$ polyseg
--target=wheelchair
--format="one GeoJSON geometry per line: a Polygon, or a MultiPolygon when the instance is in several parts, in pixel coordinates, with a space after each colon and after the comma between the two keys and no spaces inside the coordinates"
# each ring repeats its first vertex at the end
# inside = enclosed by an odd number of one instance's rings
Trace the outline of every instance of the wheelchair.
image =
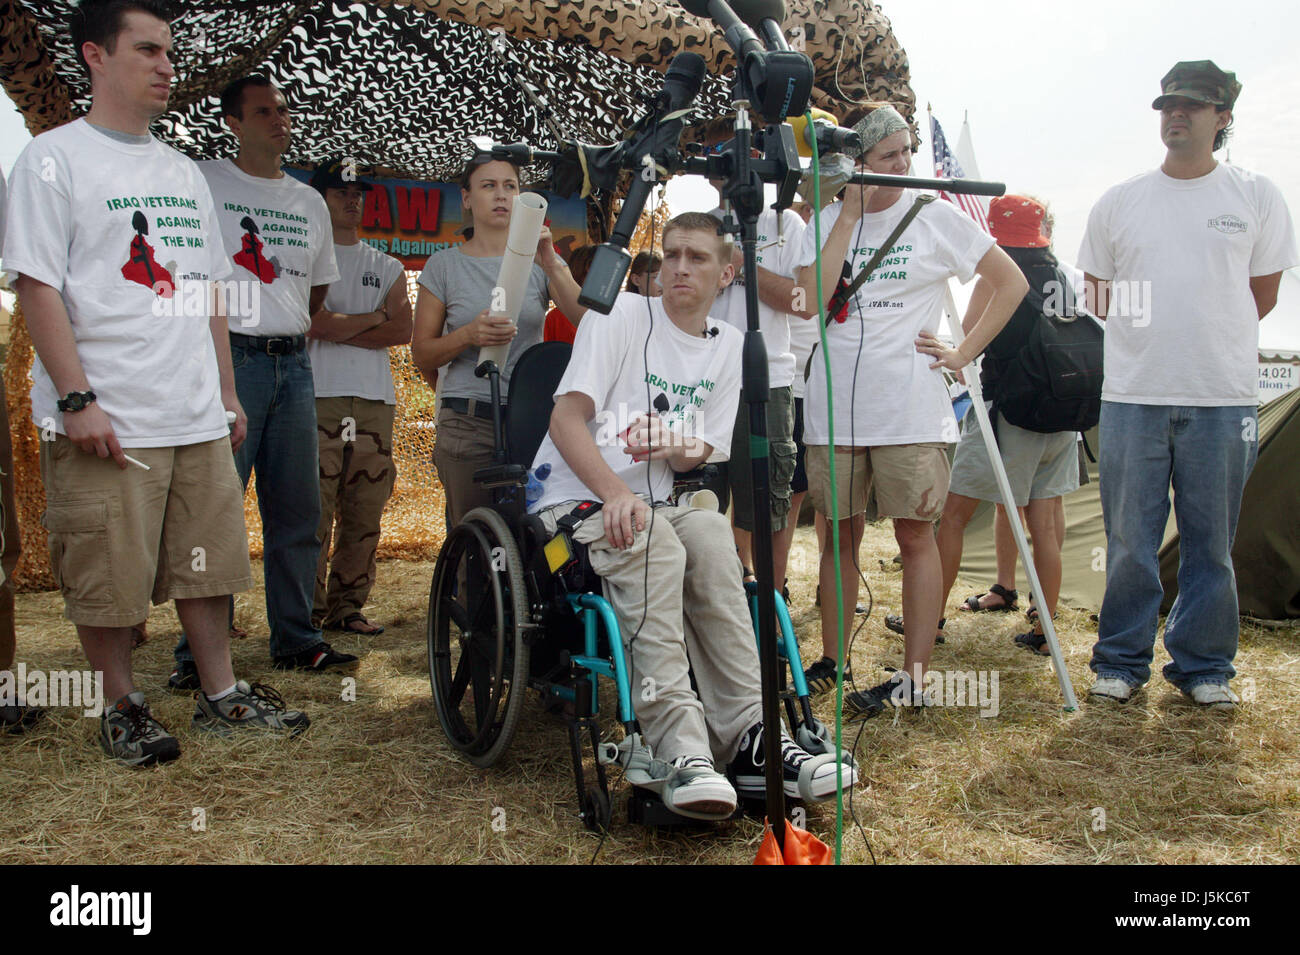
{"type": "MultiPolygon", "coordinates": [[[[647,760],[638,758],[638,731],[628,665],[617,619],[579,544],[564,567],[546,553],[553,538],[540,518],[525,512],[525,490],[529,467],[548,429],[554,394],[568,361],[571,345],[548,341],[526,349],[514,368],[509,403],[499,401],[499,371],[489,362],[476,371],[490,382],[494,403],[494,463],[475,472],[474,480],[493,489],[493,506],[473,509],[448,533],[437,559],[430,589],[426,628],[430,680],[438,719],[449,742],[475,767],[493,767],[509,749],[531,691],[566,723],[580,819],[589,830],[607,830],[612,816],[606,765],[620,763],[633,790],[627,808],[630,822],[659,826],[692,825],[692,821],[670,812],[646,782],[649,778],[647,760]],[[599,679],[614,682],[617,718],[625,734],[622,743],[604,742],[599,719],[599,679]],[[594,779],[589,780],[584,757],[586,736],[594,758],[594,779]]],[[[817,755],[835,751],[826,728],[813,716],[791,621],[783,599],[776,595],[782,699],[789,728],[803,748],[817,755]],[[785,681],[788,664],[793,686],[785,681]]],[[[701,469],[676,478],[675,494],[717,482],[717,474],[701,469]]],[[[757,590],[753,583],[746,586],[751,615],[757,629],[757,590]]]]}

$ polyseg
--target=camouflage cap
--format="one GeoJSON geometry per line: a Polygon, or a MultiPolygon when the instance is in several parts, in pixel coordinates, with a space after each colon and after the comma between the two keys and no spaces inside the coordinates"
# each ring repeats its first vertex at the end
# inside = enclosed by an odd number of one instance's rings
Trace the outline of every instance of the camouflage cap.
{"type": "Polygon", "coordinates": [[[1161,79],[1162,94],[1153,101],[1153,109],[1161,110],[1167,99],[1176,96],[1231,109],[1242,88],[1234,73],[1223,71],[1209,60],[1179,62],[1161,79]]]}

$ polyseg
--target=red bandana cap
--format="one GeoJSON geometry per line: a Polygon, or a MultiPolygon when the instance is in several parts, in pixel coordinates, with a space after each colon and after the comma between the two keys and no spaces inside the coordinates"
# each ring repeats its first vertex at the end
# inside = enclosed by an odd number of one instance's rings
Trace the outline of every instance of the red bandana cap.
{"type": "Polygon", "coordinates": [[[1046,248],[1050,243],[1041,230],[1047,212],[1040,203],[1028,197],[1015,195],[1007,195],[993,198],[990,204],[988,220],[991,233],[999,246],[1014,248],[1046,248]]]}

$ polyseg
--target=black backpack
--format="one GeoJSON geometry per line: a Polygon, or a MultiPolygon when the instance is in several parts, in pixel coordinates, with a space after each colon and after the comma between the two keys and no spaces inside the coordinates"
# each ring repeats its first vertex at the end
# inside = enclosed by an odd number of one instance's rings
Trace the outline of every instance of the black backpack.
{"type": "Polygon", "coordinates": [[[1064,307],[1045,298],[1040,289],[1031,286],[1025,301],[1039,314],[1019,351],[1002,368],[993,399],[994,421],[998,412],[1013,425],[1039,433],[1088,430],[1099,423],[1103,375],[1103,332],[1100,323],[1076,304],[1072,285],[1059,270],[1056,279],[1063,292],[1064,307]]]}

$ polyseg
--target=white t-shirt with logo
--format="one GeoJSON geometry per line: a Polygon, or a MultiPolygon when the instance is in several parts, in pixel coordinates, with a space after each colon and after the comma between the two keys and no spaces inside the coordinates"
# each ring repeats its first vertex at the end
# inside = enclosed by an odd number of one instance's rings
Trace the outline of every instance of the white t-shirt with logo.
{"type": "MultiPolygon", "coordinates": [[[[757,265],[781,277],[793,278],[798,265],[804,224],[798,214],[789,209],[783,210],[779,221],[775,209],[767,208],[760,214],[757,224],[757,265]]],[[[760,325],[769,360],[769,388],[790,386],[795,372],[795,359],[790,346],[790,326],[802,320],[766,305],[761,299],[758,304],[760,325]]],[[[710,315],[734,326],[743,334],[748,329],[745,299],[744,277],[738,275],[735,281],[721,291],[710,315]]],[[[720,218],[723,210],[717,209],[712,214],[720,218]]]]}
{"type": "Polygon", "coordinates": [[[1077,265],[1087,273],[1112,283],[1105,337],[1103,399],[1123,403],[1196,406],[1254,406],[1258,400],[1258,309],[1249,288],[1249,278],[1272,274],[1299,265],[1293,223],[1280,191],[1269,179],[1221,162],[1209,175],[1190,180],[1173,179],[1157,168],[1109,189],[1092,209],[1077,265]]]}
{"type": "Polygon", "coordinates": [[[309,303],[311,287],[331,284],[339,278],[328,210],[319,192],[286,174],[275,180],[249,175],[237,167],[229,158],[197,163],[208,182],[216,208],[225,249],[233,268],[232,280],[253,284],[258,305],[254,315],[230,314],[229,323],[232,332],[261,337],[304,335],[310,327],[309,303]]]}
{"type": "MultiPolygon", "coordinates": [[[[994,244],[993,238],[947,201],[937,201],[924,208],[909,225],[869,279],[856,293],[845,322],[831,320],[826,332],[832,370],[836,445],[863,447],[957,440],[956,423],[941,369],[931,369],[932,357],[916,350],[915,340],[922,330],[937,334],[948,278],[970,281],[979,262],[994,244]]],[[[906,189],[895,203],[882,212],[863,214],[846,253],[856,276],[912,205],[917,193],[906,189]]],[[[828,445],[830,440],[824,360],[819,352],[813,359],[804,399],[805,445],[828,445]]],[[[812,265],[815,260],[815,228],[805,228],[800,266],[812,265]]],[[[843,205],[835,203],[821,210],[821,235],[826,241],[843,205]]],[[[828,300],[834,289],[825,289],[828,300]]]]}
{"type": "MultiPolygon", "coordinates": [[[[123,447],[172,447],[210,441],[228,434],[210,325],[209,281],[229,275],[209,188],[194,162],[153,138],[139,144],[116,141],[80,119],[40,135],[26,146],[12,170],[3,252],[6,269],[47,284],[61,293],[87,380],[123,447]]],[[[32,407],[35,424],[65,434],[56,402],[61,397],[38,357],[33,363],[32,407]]]]}
{"type": "MultiPolygon", "coordinates": [[[[648,298],[635,293],[622,293],[608,316],[589,311],[579,326],[568,366],[555,392],[555,398],[574,391],[590,396],[598,413],[587,426],[606,463],[635,493],[652,502],[669,500],[674,473],[664,460],[634,462],[626,452],[622,434],[641,416],[667,403],[668,411],[655,411],[673,430],[694,435],[727,457],[739,400],[742,337],[733,327],[719,322],[717,336],[693,336],[681,330],[667,317],[661,298],[648,298]]],[[[543,464],[552,467],[539,498],[529,511],[535,512],[564,502],[599,499],[573,472],[547,434],[533,461],[534,475],[543,464]]]]}
{"type": "MultiPolygon", "coordinates": [[[[316,397],[359,397],[395,405],[396,399],[388,348],[370,348],[342,343],[309,339],[308,344],[316,397]]],[[[325,309],[348,315],[362,314],[377,311],[383,304],[394,282],[404,277],[400,260],[379,251],[363,240],[354,245],[334,245],[334,252],[341,278],[329,286],[324,302],[325,309]]]]}

